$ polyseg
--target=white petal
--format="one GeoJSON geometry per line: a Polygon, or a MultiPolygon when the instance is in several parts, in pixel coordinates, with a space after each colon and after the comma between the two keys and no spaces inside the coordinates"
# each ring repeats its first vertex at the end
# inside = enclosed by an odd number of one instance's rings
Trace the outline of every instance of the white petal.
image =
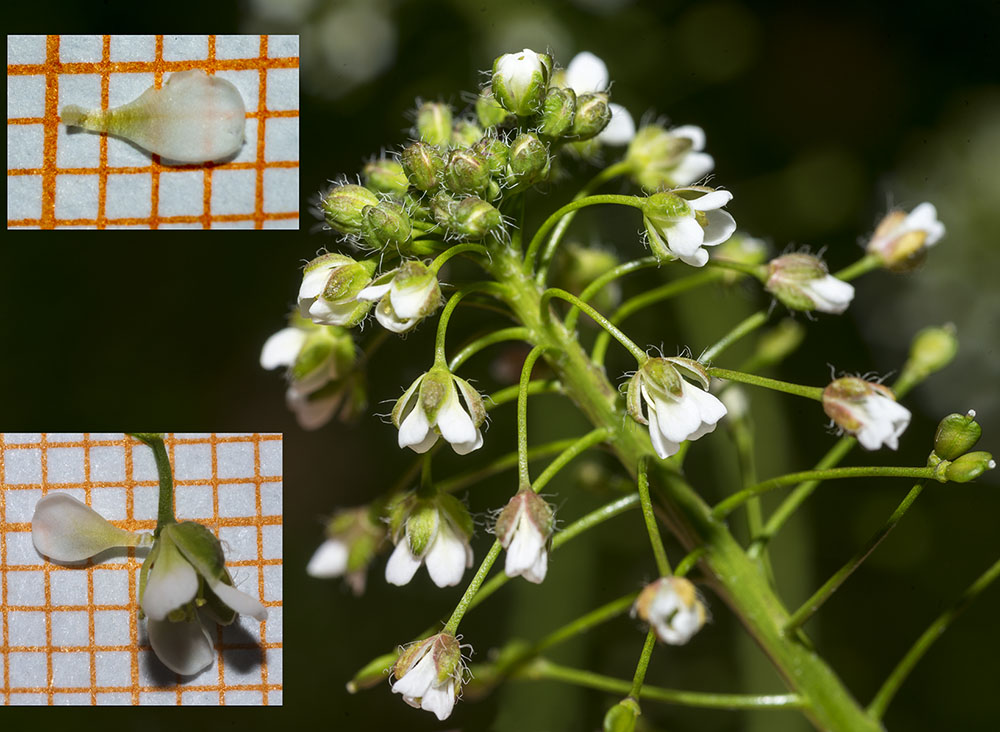
{"type": "Polygon", "coordinates": [[[282,366],[291,366],[298,356],[307,335],[305,331],[299,328],[287,327],[271,335],[264,344],[260,358],[260,363],[263,368],[269,370],[282,366]]]}
{"type": "Polygon", "coordinates": [[[318,298],[325,289],[331,273],[337,267],[328,265],[319,265],[304,273],[298,296],[299,301],[318,298]]]}
{"type": "Polygon", "coordinates": [[[337,410],[343,398],[343,392],[337,392],[329,396],[317,399],[309,399],[308,394],[291,385],[286,393],[286,404],[295,414],[300,427],[306,430],[315,430],[326,424],[337,410]]]}
{"type": "Polygon", "coordinates": [[[402,676],[393,683],[392,692],[402,694],[407,697],[418,698],[423,697],[437,681],[437,672],[433,655],[428,644],[423,656],[412,665],[402,676]]]}
{"type": "Polygon", "coordinates": [[[726,205],[732,200],[733,196],[729,190],[716,190],[694,199],[688,200],[687,203],[692,209],[700,211],[707,211],[721,208],[726,205]]]}
{"type": "Polygon", "coordinates": [[[688,265],[696,267],[702,267],[709,261],[709,255],[707,250],[703,248],[699,248],[693,253],[689,255],[679,255],[679,258],[688,265]]]}
{"type": "Polygon", "coordinates": [[[182,675],[194,675],[211,666],[214,661],[214,652],[211,637],[199,621],[181,622],[159,621],[147,618],[147,631],[153,650],[160,661],[172,671],[182,675]]]}
{"type": "Polygon", "coordinates": [[[357,304],[354,300],[340,301],[329,301],[319,298],[312,301],[303,317],[308,317],[318,325],[347,325],[354,315],[357,304]]]}
{"type": "Polygon", "coordinates": [[[462,407],[453,381],[449,386],[449,392],[438,411],[436,424],[443,438],[452,444],[473,443],[477,438],[477,430],[470,416],[462,407]]]}
{"type": "Polygon", "coordinates": [[[401,320],[410,320],[420,317],[432,294],[436,280],[432,278],[426,283],[420,286],[399,287],[395,281],[389,292],[390,301],[397,318],[401,320]]]}
{"type": "Polygon", "coordinates": [[[707,212],[706,217],[707,221],[704,230],[704,246],[713,246],[727,241],[733,234],[737,228],[735,220],[728,212],[720,210],[714,210],[707,212]]]}
{"type": "Polygon", "coordinates": [[[455,453],[459,455],[466,455],[482,447],[484,443],[482,432],[477,428],[475,432],[475,437],[472,441],[451,443],[452,448],[455,453]]]}
{"type": "Polygon", "coordinates": [[[803,286],[813,301],[816,309],[826,313],[840,314],[846,310],[853,298],[854,290],[853,286],[830,275],[809,281],[803,286]]]}
{"type": "Polygon", "coordinates": [[[386,565],[385,578],[388,583],[399,586],[403,586],[410,582],[421,563],[421,559],[414,556],[410,549],[408,541],[404,536],[397,545],[386,565]]]}
{"type": "Polygon", "coordinates": [[[541,584],[544,580],[547,573],[547,564],[548,553],[545,549],[539,553],[535,563],[521,574],[527,580],[536,584],[541,584]]]}
{"type": "Polygon", "coordinates": [[[505,564],[505,572],[508,577],[518,576],[524,573],[536,564],[539,553],[544,552],[545,541],[541,534],[522,513],[512,539],[507,549],[505,564]]]}
{"type": "Polygon", "coordinates": [[[662,460],[675,454],[679,451],[680,447],[679,443],[671,441],[665,438],[659,426],[656,415],[655,409],[649,409],[648,417],[649,421],[648,427],[651,441],[655,451],[662,460]]]}
{"type": "Polygon", "coordinates": [[[627,109],[621,105],[612,102],[608,105],[611,112],[611,118],[608,124],[598,135],[596,139],[603,144],[617,146],[626,145],[635,137],[636,129],[634,119],[627,109]]]}
{"type": "Polygon", "coordinates": [[[384,295],[390,291],[391,285],[391,281],[383,284],[376,284],[370,285],[362,289],[356,296],[357,300],[370,301],[376,301],[381,299],[384,295]]]}
{"type": "Polygon", "coordinates": [[[84,503],[64,493],[52,493],[44,496],[37,502],[32,520],[32,540],[39,553],[57,561],[66,562],[82,561],[109,548],[121,546],[138,546],[143,536],[117,528],[84,503]]]}
{"type": "Polygon", "coordinates": [[[685,217],[675,222],[664,230],[669,249],[680,257],[693,255],[704,243],[704,231],[693,217],[685,217]]]}
{"type": "Polygon", "coordinates": [[[713,425],[720,421],[728,412],[722,401],[707,391],[686,382],[683,384],[684,396],[689,399],[697,406],[700,418],[703,423],[713,425]]]}
{"type": "Polygon", "coordinates": [[[449,717],[453,709],[455,702],[454,679],[448,679],[447,682],[439,686],[433,686],[422,696],[421,705],[422,709],[434,713],[439,721],[443,721],[449,717]]]}
{"type": "Polygon", "coordinates": [[[565,76],[565,84],[578,94],[602,91],[607,89],[609,81],[609,76],[606,64],[596,55],[585,50],[573,57],[566,69],[565,76]]]}
{"type": "Polygon", "coordinates": [[[905,219],[904,226],[907,231],[922,230],[928,233],[924,245],[932,247],[945,233],[944,225],[938,220],[935,205],[925,201],[913,209],[905,219]]]}
{"type": "Polygon", "coordinates": [[[676,185],[683,186],[692,184],[707,175],[714,167],[714,159],[710,154],[694,151],[687,153],[674,169],[670,171],[670,176],[676,185]]]}
{"type": "Polygon", "coordinates": [[[231,586],[220,581],[211,581],[206,578],[213,593],[226,605],[240,614],[250,616],[259,621],[265,621],[268,613],[266,608],[255,598],[238,590],[231,586]]]}
{"type": "Polygon", "coordinates": [[[342,575],[346,572],[348,560],[348,548],[344,542],[334,539],[327,539],[318,548],[312,556],[305,571],[311,576],[321,578],[337,577],[342,575]]]}
{"type": "Polygon", "coordinates": [[[672,129],[668,132],[675,137],[682,137],[690,140],[692,144],[692,150],[699,151],[704,149],[705,141],[705,134],[702,128],[694,125],[684,125],[672,129]]]}
{"type": "Polygon", "coordinates": [[[164,532],[160,535],[158,553],[149,575],[141,601],[143,612],[154,621],[165,620],[170,612],[192,601],[197,593],[198,587],[198,576],[193,567],[164,532]]]}
{"type": "MultiPolygon", "coordinates": [[[[399,428],[398,443],[400,448],[410,447],[417,452],[425,452],[416,447],[424,444],[430,435],[430,426],[422,406],[419,402],[403,420],[399,428]]],[[[436,434],[433,439],[436,441],[436,434]]]]}
{"type": "Polygon", "coordinates": [[[411,329],[417,322],[417,318],[405,319],[398,318],[393,310],[386,307],[380,302],[375,309],[376,318],[382,327],[394,333],[404,333],[411,329]]]}
{"type": "Polygon", "coordinates": [[[690,435],[696,431],[701,424],[701,421],[698,404],[686,395],[679,401],[674,401],[667,399],[656,401],[656,415],[660,430],[666,439],[672,442],[679,443],[687,440],[690,435]]]}
{"type": "Polygon", "coordinates": [[[443,522],[440,530],[433,542],[425,558],[425,562],[428,572],[435,584],[439,587],[454,586],[460,582],[467,564],[468,555],[465,542],[461,540],[447,524],[443,522]]]}

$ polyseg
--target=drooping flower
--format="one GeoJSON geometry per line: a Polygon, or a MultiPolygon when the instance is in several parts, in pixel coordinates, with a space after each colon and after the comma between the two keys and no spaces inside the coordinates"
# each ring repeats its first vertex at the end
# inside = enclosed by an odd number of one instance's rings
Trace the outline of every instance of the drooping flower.
{"type": "Polygon", "coordinates": [[[829,274],[826,264],[818,258],[805,253],[794,253],[775,258],[769,263],[765,289],[790,309],[805,311],[817,310],[821,312],[836,314],[844,313],[854,297],[854,286],[829,274]]]}
{"type": "Polygon", "coordinates": [[[442,297],[436,273],[418,260],[411,260],[403,263],[396,269],[382,275],[369,285],[356,294],[359,300],[371,302],[378,301],[375,311],[376,318],[383,327],[395,333],[403,333],[412,329],[421,320],[431,314],[441,305],[442,297]]]}
{"type": "Polygon", "coordinates": [[[32,540],[39,553],[58,562],[80,562],[110,548],[126,546],[149,546],[152,540],[151,534],[130,532],[116,527],[83,502],[65,493],[49,493],[41,498],[36,505],[32,520],[32,540]]]}
{"type": "Polygon", "coordinates": [[[707,263],[710,256],[704,247],[717,245],[727,240],[736,231],[736,223],[728,212],[721,210],[733,197],[729,191],[700,187],[687,187],[656,193],[646,198],[643,206],[644,222],[651,250],[659,259],[670,260],[678,258],[690,265],[700,267],[707,263]]]}
{"type": "Polygon", "coordinates": [[[701,128],[693,125],[685,125],[668,130],[656,124],[644,126],[634,133],[628,148],[625,159],[629,166],[631,175],[641,187],[649,191],[656,191],[679,186],[688,186],[703,178],[714,168],[714,159],[704,151],[705,135],[701,128]]]}
{"type": "Polygon", "coordinates": [[[648,585],[642,590],[633,607],[632,613],[651,625],[662,642],[673,645],[684,645],[704,626],[707,615],[705,606],[692,583],[684,578],[671,576],[661,578],[648,585]]]}
{"type": "Polygon", "coordinates": [[[392,412],[392,421],[399,431],[398,442],[400,447],[408,447],[418,453],[425,453],[436,442],[439,435],[449,442],[456,453],[463,455],[480,448],[484,442],[480,428],[485,418],[485,409],[481,395],[466,381],[456,376],[443,367],[437,366],[416,379],[397,402],[392,412]]]}
{"type": "Polygon", "coordinates": [[[918,266],[926,255],[926,250],[942,238],[945,232],[945,226],[938,220],[935,206],[927,201],[918,205],[908,214],[901,210],[892,211],[880,222],[867,246],[867,252],[879,257],[887,268],[897,271],[906,271],[918,266]]]}
{"type": "Polygon", "coordinates": [[[638,422],[648,426],[652,445],[660,459],[670,457],[679,451],[681,443],[687,440],[696,440],[714,430],[717,424],[727,413],[726,408],[720,400],[708,392],[710,380],[703,366],[694,360],[680,357],[649,358],[637,371],[628,383],[627,400],[629,414],[638,422]],[[698,382],[700,386],[693,384],[684,378],[685,376],[698,382]]]}
{"type": "Polygon", "coordinates": [[[552,68],[552,60],[548,54],[539,54],[527,48],[520,52],[504,54],[496,59],[493,66],[492,89],[494,97],[508,111],[520,116],[529,116],[538,110],[544,98],[552,68]]]}
{"type": "Polygon", "coordinates": [[[908,426],[911,416],[910,411],[896,402],[894,393],[887,387],[855,377],[843,377],[833,381],[824,389],[822,401],[825,413],[844,431],[856,437],[861,445],[869,450],[875,450],[884,445],[894,450],[898,448],[898,439],[908,426]]]}
{"type": "Polygon", "coordinates": [[[425,564],[432,581],[439,587],[453,586],[460,582],[466,568],[472,565],[473,555],[469,542],[473,529],[472,519],[464,505],[452,496],[443,493],[429,499],[410,494],[397,502],[390,511],[390,533],[396,546],[386,565],[385,576],[388,583],[401,586],[410,582],[421,564],[425,564]]]}
{"type": "Polygon", "coordinates": [[[375,266],[374,260],[355,261],[352,257],[335,253],[329,253],[317,257],[306,265],[298,296],[298,304],[302,318],[308,318],[318,325],[332,325],[352,327],[361,322],[371,307],[369,303],[359,299],[359,295],[371,281],[375,266]]]}
{"type": "Polygon", "coordinates": [[[330,578],[343,576],[356,595],[360,595],[364,591],[367,569],[386,534],[385,524],[379,519],[379,511],[370,505],[338,511],[326,524],[326,539],[313,554],[307,566],[307,574],[319,578],[330,578]]]}
{"type": "Polygon", "coordinates": [[[529,581],[537,584],[543,581],[547,573],[548,546],[554,527],[554,514],[551,506],[528,487],[520,490],[511,499],[498,516],[495,527],[495,534],[506,552],[505,572],[508,577],[522,576],[529,581]]]}
{"type": "Polygon", "coordinates": [[[465,669],[458,640],[451,633],[441,633],[415,643],[406,648],[396,661],[392,672],[395,679],[392,685],[392,692],[401,694],[406,703],[416,708],[432,712],[441,722],[450,716],[465,679],[465,669]]]}

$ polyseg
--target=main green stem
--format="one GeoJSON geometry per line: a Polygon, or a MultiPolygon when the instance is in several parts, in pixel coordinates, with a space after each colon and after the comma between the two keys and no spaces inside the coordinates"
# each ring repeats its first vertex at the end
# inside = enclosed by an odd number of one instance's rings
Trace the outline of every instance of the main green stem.
{"type": "Polygon", "coordinates": [[[153,536],[158,538],[164,526],[176,522],[174,514],[172,469],[162,435],[158,433],[129,433],[134,437],[140,440],[152,449],[159,478],[159,487],[157,521],[153,536]]]}
{"type": "Polygon", "coordinates": [[[542,289],[513,252],[497,247],[488,267],[495,278],[506,286],[507,305],[532,333],[535,344],[550,346],[544,356],[565,390],[595,427],[609,429],[609,446],[632,477],[636,478],[639,459],[650,455],[650,475],[669,527],[688,551],[702,546],[705,550],[701,560],[715,592],[731,607],[775,665],[791,690],[800,698],[804,712],[819,729],[867,732],[880,729],[879,723],[868,716],[825,662],[806,646],[782,634],[790,615],[722,521],[712,517],[710,508],[692,487],[678,477],[670,463],[656,460],[647,435],[641,430],[623,427],[627,419],[617,391],[598,366],[592,363],[574,336],[555,318],[542,319],[542,289]]]}

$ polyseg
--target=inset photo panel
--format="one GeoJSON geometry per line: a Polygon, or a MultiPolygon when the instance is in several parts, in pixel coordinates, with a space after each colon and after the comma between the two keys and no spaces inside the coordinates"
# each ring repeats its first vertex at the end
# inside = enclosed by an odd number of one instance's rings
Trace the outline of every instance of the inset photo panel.
{"type": "Polygon", "coordinates": [[[193,228],[298,229],[299,223],[299,44],[297,35],[14,35],[7,38],[8,229],[154,229],[193,228]]]}
{"type": "Polygon", "coordinates": [[[280,705],[282,701],[282,435],[261,433],[5,433],[0,436],[0,563],[2,639],[0,703],[7,705],[280,705]]]}

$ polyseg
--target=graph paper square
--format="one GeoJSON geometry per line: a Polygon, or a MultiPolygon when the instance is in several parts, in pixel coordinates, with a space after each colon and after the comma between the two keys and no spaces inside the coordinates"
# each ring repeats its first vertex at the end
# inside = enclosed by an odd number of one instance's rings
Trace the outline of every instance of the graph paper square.
{"type": "Polygon", "coordinates": [[[30,536],[33,507],[43,495],[58,492],[79,498],[120,527],[136,532],[155,529],[159,481],[149,448],[119,433],[0,434],[0,578],[2,582],[2,640],[0,670],[2,702],[14,705],[277,705],[282,699],[281,484],[281,436],[264,434],[167,434],[165,441],[172,462],[194,478],[175,477],[175,509],[181,521],[186,507],[221,538],[235,587],[261,600],[270,612],[264,623],[242,615],[231,626],[207,626],[216,650],[216,663],[195,676],[181,677],[166,669],[151,650],[144,622],[138,618],[138,574],[148,549],[114,548],[78,564],[53,563],[38,555],[30,536]]]}
{"type": "Polygon", "coordinates": [[[146,36],[78,35],[74,36],[8,36],[8,228],[204,228],[298,228],[298,119],[299,115],[298,36],[260,36],[168,35],[146,36]],[[235,84],[247,108],[244,145],[231,159],[201,164],[172,165],[120,138],[67,129],[59,120],[59,109],[66,104],[105,109],[132,101],[151,86],[161,87],[173,72],[199,68],[235,84]],[[190,171],[196,175],[160,181],[171,172],[190,171]],[[280,121],[280,137],[264,132],[273,122],[280,121]],[[278,169],[283,175],[264,175],[278,169]]]}

